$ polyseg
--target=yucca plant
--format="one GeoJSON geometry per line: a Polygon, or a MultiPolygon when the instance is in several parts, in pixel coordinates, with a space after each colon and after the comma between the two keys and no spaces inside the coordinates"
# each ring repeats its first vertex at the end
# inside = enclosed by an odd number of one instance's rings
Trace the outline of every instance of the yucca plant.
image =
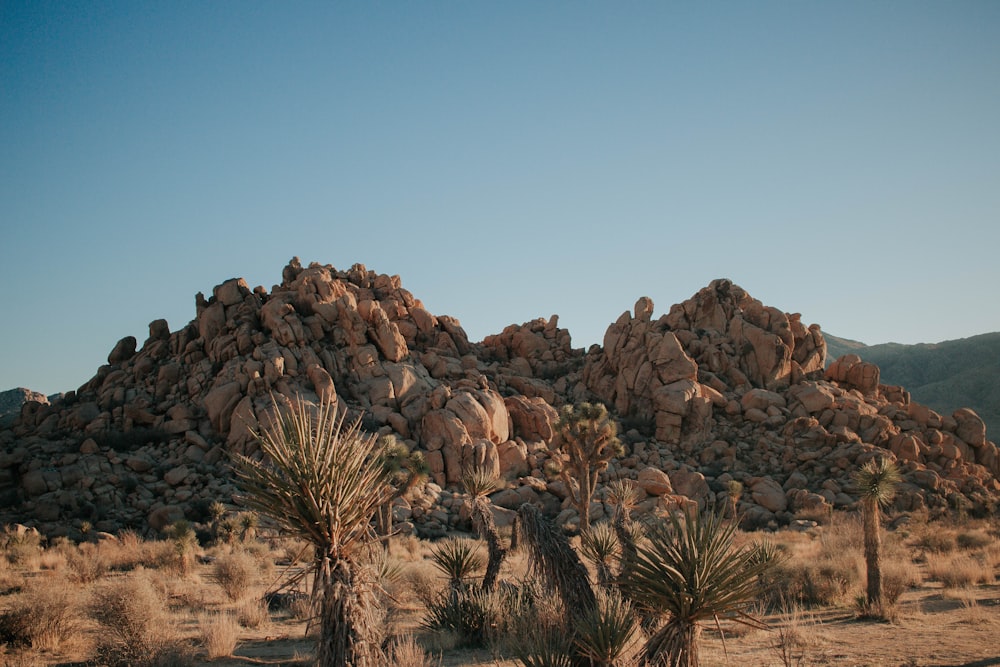
{"type": "Polygon", "coordinates": [[[597,605],[579,617],[576,624],[575,645],[577,654],[589,661],[590,667],[620,667],[633,664],[633,660],[641,633],[639,619],[631,604],[616,591],[598,591],[597,596],[597,605]]]}
{"type": "Polygon", "coordinates": [[[642,611],[659,614],[667,620],[648,640],[645,650],[646,665],[661,667],[697,667],[699,663],[698,642],[704,624],[726,617],[757,628],[764,625],[747,612],[758,592],[757,579],[767,569],[767,564],[754,561],[753,551],[748,548],[734,548],[735,525],[723,519],[720,513],[699,514],[689,509],[680,517],[676,514],[648,528],[645,541],[638,546],[636,554],[623,564],[620,584],[627,596],[642,611]]]}
{"type": "Polygon", "coordinates": [[[607,489],[607,501],[615,506],[612,524],[620,545],[622,557],[634,557],[636,546],[636,536],[635,525],[631,518],[631,513],[638,503],[639,497],[639,492],[633,480],[617,479],[609,483],[607,489]]]}
{"type": "Polygon", "coordinates": [[[483,467],[474,467],[466,470],[462,477],[462,483],[470,498],[470,513],[473,526],[477,533],[487,542],[488,554],[487,568],[482,581],[482,589],[489,592],[495,587],[503,560],[507,557],[508,550],[504,545],[493,515],[490,501],[487,495],[498,488],[500,480],[494,473],[483,467]]]}
{"type": "Polygon", "coordinates": [[[472,539],[456,537],[447,539],[437,543],[431,550],[431,560],[438,569],[448,577],[450,589],[463,589],[466,581],[476,575],[484,566],[485,562],[480,552],[480,543],[472,539]]]}
{"type": "Polygon", "coordinates": [[[875,457],[868,460],[853,476],[854,485],[860,496],[863,518],[864,544],[867,577],[866,596],[866,614],[883,615],[882,600],[881,550],[881,510],[892,501],[901,478],[899,470],[895,463],[884,457],[875,457]]]}
{"type": "Polygon", "coordinates": [[[603,589],[612,585],[615,576],[614,571],[621,556],[622,549],[620,541],[613,527],[607,522],[592,525],[588,530],[581,533],[581,553],[596,567],[598,583],[603,589]]]}
{"type": "Polygon", "coordinates": [[[378,509],[392,494],[386,467],[375,436],[362,432],[359,420],[345,425],[343,416],[338,417],[335,405],[325,404],[315,408],[298,401],[284,410],[275,406],[275,420],[258,436],[264,459],[259,461],[239,456],[237,473],[246,505],[269,518],[289,535],[311,542],[315,548],[312,566],[314,604],[318,607],[319,633],[317,659],[319,666],[348,665],[355,667],[375,667],[386,662],[374,620],[378,605],[372,591],[371,573],[362,565],[363,551],[376,538],[370,522],[378,509]]]}

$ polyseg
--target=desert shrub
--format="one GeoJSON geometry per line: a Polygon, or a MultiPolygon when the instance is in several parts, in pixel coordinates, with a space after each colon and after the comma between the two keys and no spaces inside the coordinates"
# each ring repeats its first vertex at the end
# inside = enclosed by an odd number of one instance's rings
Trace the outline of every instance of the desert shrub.
{"type": "Polygon", "coordinates": [[[432,667],[432,663],[430,658],[424,650],[411,635],[406,635],[395,639],[390,643],[388,657],[390,663],[396,667],[432,667]]]}
{"type": "Polygon", "coordinates": [[[941,582],[945,588],[960,588],[974,585],[991,583],[994,579],[992,571],[984,567],[984,563],[979,559],[967,554],[959,554],[955,555],[936,555],[927,558],[927,578],[941,582]]]}
{"type": "Polygon", "coordinates": [[[42,549],[41,544],[42,540],[41,536],[36,530],[26,529],[22,526],[6,527],[0,533],[0,549],[9,564],[19,568],[34,569],[38,567],[42,549]]]}
{"type": "Polygon", "coordinates": [[[413,563],[405,569],[402,576],[403,590],[407,591],[427,607],[438,595],[440,579],[437,574],[436,567],[429,561],[425,560],[413,563]]]}
{"type": "Polygon", "coordinates": [[[843,601],[858,582],[859,578],[856,559],[845,559],[840,560],[826,559],[816,562],[798,560],[780,563],[772,566],[762,579],[764,591],[771,606],[779,606],[785,598],[807,607],[833,605],[843,601]]]}
{"type": "Polygon", "coordinates": [[[120,580],[109,583],[96,591],[91,607],[91,615],[100,625],[102,630],[95,649],[97,659],[110,667],[133,667],[159,665],[169,662],[184,662],[184,651],[170,625],[166,616],[164,598],[144,571],[135,572],[120,580]]]}
{"type": "Polygon", "coordinates": [[[982,549],[993,543],[993,538],[982,530],[968,530],[957,533],[955,540],[958,548],[964,550],[971,550],[982,549]]]}
{"type": "Polygon", "coordinates": [[[9,609],[0,615],[0,643],[25,646],[40,650],[56,650],[67,639],[75,636],[80,622],[79,608],[74,589],[68,586],[65,580],[55,578],[35,581],[25,588],[10,604],[9,609]]]}
{"type": "Polygon", "coordinates": [[[954,551],[956,546],[956,540],[954,534],[948,531],[934,530],[930,530],[919,537],[913,542],[915,547],[925,552],[937,554],[945,554],[954,551]]]}
{"type": "Polygon", "coordinates": [[[70,578],[74,581],[81,584],[90,584],[100,579],[107,574],[110,568],[110,562],[101,549],[91,544],[82,544],[78,549],[68,552],[66,558],[70,578]]]}
{"type": "Polygon", "coordinates": [[[901,596],[906,590],[919,586],[922,581],[921,573],[912,562],[901,560],[887,561],[883,566],[882,572],[883,604],[889,607],[895,606],[901,596]]]}
{"type": "Polygon", "coordinates": [[[236,615],[238,623],[243,627],[251,629],[257,629],[266,625],[270,620],[270,616],[268,607],[265,601],[260,598],[253,598],[249,599],[245,599],[236,607],[236,615]]]}
{"type": "Polygon", "coordinates": [[[414,534],[404,535],[394,537],[389,543],[390,552],[402,560],[411,561],[417,561],[422,559],[424,543],[414,534]]]}
{"type": "Polygon", "coordinates": [[[218,658],[231,656],[237,645],[239,636],[240,626],[232,614],[226,613],[215,613],[203,615],[199,618],[199,630],[201,641],[206,653],[206,657],[210,660],[218,658]]]}
{"type": "Polygon", "coordinates": [[[259,571],[258,563],[250,554],[240,551],[234,552],[220,556],[213,565],[212,580],[220,586],[230,600],[238,600],[247,594],[250,587],[256,581],[259,571]]]}
{"type": "Polygon", "coordinates": [[[566,614],[558,597],[539,599],[512,623],[511,631],[501,644],[526,667],[573,667],[576,663],[577,650],[574,634],[566,631],[564,620],[566,614]]]}
{"type": "Polygon", "coordinates": [[[455,632],[459,638],[459,645],[465,647],[482,647],[505,633],[511,620],[522,617],[528,602],[519,590],[507,585],[487,592],[479,588],[452,589],[441,594],[431,601],[427,608],[427,614],[422,622],[426,629],[437,632],[455,632]]]}

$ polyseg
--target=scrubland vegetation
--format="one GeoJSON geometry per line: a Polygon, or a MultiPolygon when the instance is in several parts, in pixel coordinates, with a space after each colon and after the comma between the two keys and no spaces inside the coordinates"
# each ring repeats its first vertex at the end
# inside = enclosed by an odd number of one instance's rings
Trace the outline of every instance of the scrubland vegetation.
{"type": "MultiPolygon", "coordinates": [[[[8,527],[0,535],[0,637],[5,665],[35,665],[85,662],[111,665],[310,664],[318,630],[308,600],[310,580],[294,578],[310,561],[309,547],[300,540],[282,538],[264,527],[244,539],[225,531],[205,543],[192,542],[181,525],[170,538],[144,539],[131,532],[117,536],[97,535],[79,544],[60,539],[45,542],[35,533],[8,527]]],[[[1000,526],[995,521],[927,522],[916,516],[883,535],[882,565],[885,618],[864,620],[865,596],[864,540],[860,515],[837,513],[828,523],[804,532],[734,533],[734,545],[769,554],[770,565],[757,578],[750,614],[764,622],[750,626],[727,620],[703,625],[701,665],[911,665],[964,664],[997,656],[995,638],[1000,628],[1000,526]]],[[[577,638],[558,630],[566,612],[564,598],[553,591],[523,545],[507,554],[497,585],[490,593],[480,588],[489,552],[484,540],[465,534],[431,542],[411,536],[391,538],[387,553],[372,550],[363,560],[377,578],[384,646],[391,665],[631,665],[663,622],[636,612],[629,597],[599,582],[617,580],[621,550],[613,546],[614,532],[597,523],[598,539],[576,536],[568,541],[597,593],[596,613],[576,618],[577,638]],[[584,656],[593,662],[572,663],[570,655],[584,656]]],[[[501,529],[501,537],[507,545],[513,535],[501,529]]]]}

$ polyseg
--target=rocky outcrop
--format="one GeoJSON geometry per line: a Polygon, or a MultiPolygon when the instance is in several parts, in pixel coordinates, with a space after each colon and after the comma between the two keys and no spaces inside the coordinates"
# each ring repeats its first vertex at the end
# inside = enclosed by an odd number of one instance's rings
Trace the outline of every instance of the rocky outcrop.
{"type": "MultiPolygon", "coordinates": [[[[360,418],[368,431],[396,435],[409,449],[423,451],[431,471],[430,482],[393,506],[400,528],[434,536],[466,522],[458,480],[469,465],[486,466],[506,477],[506,488],[494,495],[495,504],[512,510],[526,501],[572,525],[575,516],[566,486],[553,473],[548,450],[560,406],[570,402],[603,401],[620,421],[627,454],[613,462],[600,479],[631,478],[642,492],[638,513],[728,502],[729,482],[743,483],[740,507],[748,525],[778,525],[853,504],[849,474],[874,454],[893,456],[903,465],[906,481],[897,500],[898,508],[943,511],[958,498],[973,511],[985,511],[1000,494],[1000,456],[978,416],[966,409],[946,417],[913,402],[904,388],[880,385],[878,368],[847,354],[824,371],[826,347],[820,328],[764,305],[727,280],[718,280],[655,320],[653,302],[644,297],[607,329],[603,346],[575,350],[556,316],[511,326],[477,344],[470,341],[456,318],[432,314],[393,276],[374,273],[359,264],[345,270],[292,260],[271,292],[234,277],[195,299],[195,319],[173,332],[162,319],[152,322],[142,346],[129,336],[117,342],[91,381],[53,402],[26,401],[9,427],[0,431],[0,521],[33,524],[48,534],[72,533],[86,520],[97,530],[156,530],[179,518],[202,521],[211,502],[235,503],[230,463],[235,455],[259,457],[256,433],[274,420],[274,410],[295,400],[332,403],[349,418],[360,418]]],[[[611,514],[602,483],[592,508],[592,521],[611,514]]]]}
{"type": "Polygon", "coordinates": [[[21,411],[23,406],[28,402],[43,404],[49,404],[50,401],[46,395],[24,388],[17,388],[0,392],[0,426],[6,425],[12,423],[14,419],[21,411]]]}

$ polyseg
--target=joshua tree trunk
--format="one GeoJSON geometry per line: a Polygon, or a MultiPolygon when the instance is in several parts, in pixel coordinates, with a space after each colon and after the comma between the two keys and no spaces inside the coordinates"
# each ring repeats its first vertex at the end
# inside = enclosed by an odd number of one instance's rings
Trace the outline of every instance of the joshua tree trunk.
{"type": "Polygon", "coordinates": [[[580,530],[585,531],[589,529],[590,525],[590,501],[593,496],[594,489],[591,478],[592,476],[589,468],[584,468],[576,472],[579,476],[579,480],[572,480],[568,478],[564,478],[568,485],[572,498],[573,504],[577,509],[580,520],[580,530]]]}
{"type": "Polygon", "coordinates": [[[347,561],[324,558],[317,568],[315,585],[321,592],[319,602],[320,637],[317,648],[317,664],[321,667],[379,667],[384,661],[375,624],[375,611],[370,594],[365,585],[358,582],[353,566],[347,561]]]}
{"type": "Polygon", "coordinates": [[[864,544],[867,576],[866,600],[868,611],[881,613],[882,593],[881,562],[881,545],[880,508],[875,498],[863,497],[864,544]]]}
{"type": "Polygon", "coordinates": [[[508,551],[503,545],[502,539],[497,528],[490,506],[490,501],[484,496],[479,496],[473,499],[471,510],[471,517],[473,525],[482,538],[486,541],[489,553],[486,571],[483,578],[482,585],[483,590],[488,592],[493,590],[498,579],[502,563],[506,556],[508,551]]]}

